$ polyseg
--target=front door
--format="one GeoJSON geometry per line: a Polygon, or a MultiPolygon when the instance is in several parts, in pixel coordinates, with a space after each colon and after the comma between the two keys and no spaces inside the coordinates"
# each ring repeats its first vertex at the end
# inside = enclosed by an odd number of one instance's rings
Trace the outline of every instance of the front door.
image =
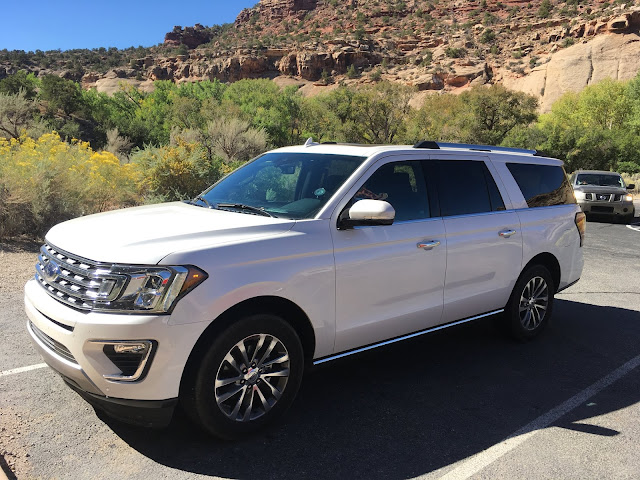
{"type": "Polygon", "coordinates": [[[362,179],[354,189],[353,202],[365,198],[384,200],[390,203],[397,212],[393,225],[385,226],[357,227],[349,230],[333,230],[336,272],[336,338],[335,351],[339,352],[389,339],[437,325],[441,320],[443,305],[443,293],[446,262],[446,241],[443,219],[432,217],[422,163],[418,161],[396,161],[378,165],[373,174],[362,179]]]}

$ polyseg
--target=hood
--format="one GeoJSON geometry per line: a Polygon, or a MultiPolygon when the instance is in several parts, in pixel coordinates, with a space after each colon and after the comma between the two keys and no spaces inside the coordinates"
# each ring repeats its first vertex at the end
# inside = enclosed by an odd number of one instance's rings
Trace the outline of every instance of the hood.
{"type": "Polygon", "coordinates": [[[627,190],[621,187],[611,186],[584,185],[576,186],[575,185],[574,190],[589,193],[599,193],[620,194],[624,194],[628,193],[627,190]]]}
{"type": "Polygon", "coordinates": [[[284,233],[292,228],[296,221],[249,214],[210,209],[179,202],[174,202],[113,211],[77,218],[57,225],[50,230],[46,237],[47,242],[69,253],[97,262],[135,264],[156,264],[172,252],[219,245],[284,233]]]}

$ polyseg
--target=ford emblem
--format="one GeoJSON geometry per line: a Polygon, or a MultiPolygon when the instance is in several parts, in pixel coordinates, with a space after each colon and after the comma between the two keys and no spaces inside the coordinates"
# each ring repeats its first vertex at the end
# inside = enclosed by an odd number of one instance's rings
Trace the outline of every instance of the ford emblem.
{"type": "Polygon", "coordinates": [[[52,261],[48,261],[44,266],[43,271],[44,276],[47,282],[52,283],[56,280],[61,273],[60,268],[56,262],[52,261]]]}

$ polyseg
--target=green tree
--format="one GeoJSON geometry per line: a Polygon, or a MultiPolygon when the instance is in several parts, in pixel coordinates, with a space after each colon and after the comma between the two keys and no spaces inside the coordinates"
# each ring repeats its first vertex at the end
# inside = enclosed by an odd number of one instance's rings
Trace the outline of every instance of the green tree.
{"type": "Polygon", "coordinates": [[[396,143],[404,136],[406,127],[406,117],[410,109],[409,102],[413,90],[408,87],[388,82],[380,82],[375,85],[358,89],[353,97],[353,114],[354,124],[353,133],[355,141],[365,143],[396,143]]]}
{"type": "Polygon", "coordinates": [[[239,111],[243,118],[250,122],[251,126],[258,129],[263,129],[267,134],[270,142],[277,147],[299,142],[299,129],[301,106],[302,101],[296,87],[288,87],[282,90],[273,82],[267,79],[259,79],[257,80],[242,80],[232,83],[225,91],[223,97],[223,107],[239,111]]]}
{"type": "Polygon", "coordinates": [[[405,139],[405,143],[415,143],[421,140],[460,142],[466,138],[466,134],[463,130],[464,123],[463,118],[469,114],[469,110],[457,95],[447,94],[443,95],[431,95],[426,98],[421,108],[410,112],[405,139]]]}
{"type": "Polygon", "coordinates": [[[49,112],[55,114],[58,110],[62,110],[64,114],[69,115],[79,109],[82,103],[82,95],[80,86],[71,80],[64,79],[55,75],[45,75],[41,80],[41,88],[39,94],[40,99],[47,103],[47,108],[49,112]]]}
{"type": "Polygon", "coordinates": [[[24,97],[29,100],[31,100],[35,98],[37,94],[37,89],[39,86],[39,82],[33,73],[28,73],[23,70],[19,70],[18,72],[5,78],[0,81],[0,93],[9,94],[18,94],[22,89],[24,92],[24,97]]]}
{"type": "Polygon", "coordinates": [[[640,143],[635,119],[633,98],[629,97],[634,88],[621,82],[608,79],[586,88],[579,93],[568,92],[553,104],[551,112],[540,117],[538,128],[544,133],[546,140],[539,145],[540,149],[567,162],[568,169],[573,170],[580,168],[602,169],[606,170],[615,169],[619,161],[632,161],[638,158],[640,143]]]}
{"type": "Polygon", "coordinates": [[[636,174],[640,173],[640,164],[635,162],[629,161],[623,161],[625,162],[620,162],[617,167],[617,171],[624,173],[631,174],[636,174]]]}
{"type": "Polygon", "coordinates": [[[464,117],[464,126],[467,133],[467,142],[494,145],[499,145],[511,130],[517,126],[530,124],[537,119],[537,109],[538,103],[536,98],[525,93],[512,91],[500,85],[493,85],[488,88],[474,88],[461,94],[460,99],[470,111],[470,115],[464,117]]]}

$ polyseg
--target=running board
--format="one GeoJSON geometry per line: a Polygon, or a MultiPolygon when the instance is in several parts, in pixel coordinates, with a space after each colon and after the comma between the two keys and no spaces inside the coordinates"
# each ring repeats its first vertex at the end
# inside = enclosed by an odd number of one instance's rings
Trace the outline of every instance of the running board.
{"type": "Polygon", "coordinates": [[[405,340],[454,326],[462,324],[482,318],[504,312],[504,309],[500,309],[494,311],[457,321],[413,333],[374,344],[322,358],[314,361],[312,365],[318,365],[354,354],[359,353],[405,340]]]}

